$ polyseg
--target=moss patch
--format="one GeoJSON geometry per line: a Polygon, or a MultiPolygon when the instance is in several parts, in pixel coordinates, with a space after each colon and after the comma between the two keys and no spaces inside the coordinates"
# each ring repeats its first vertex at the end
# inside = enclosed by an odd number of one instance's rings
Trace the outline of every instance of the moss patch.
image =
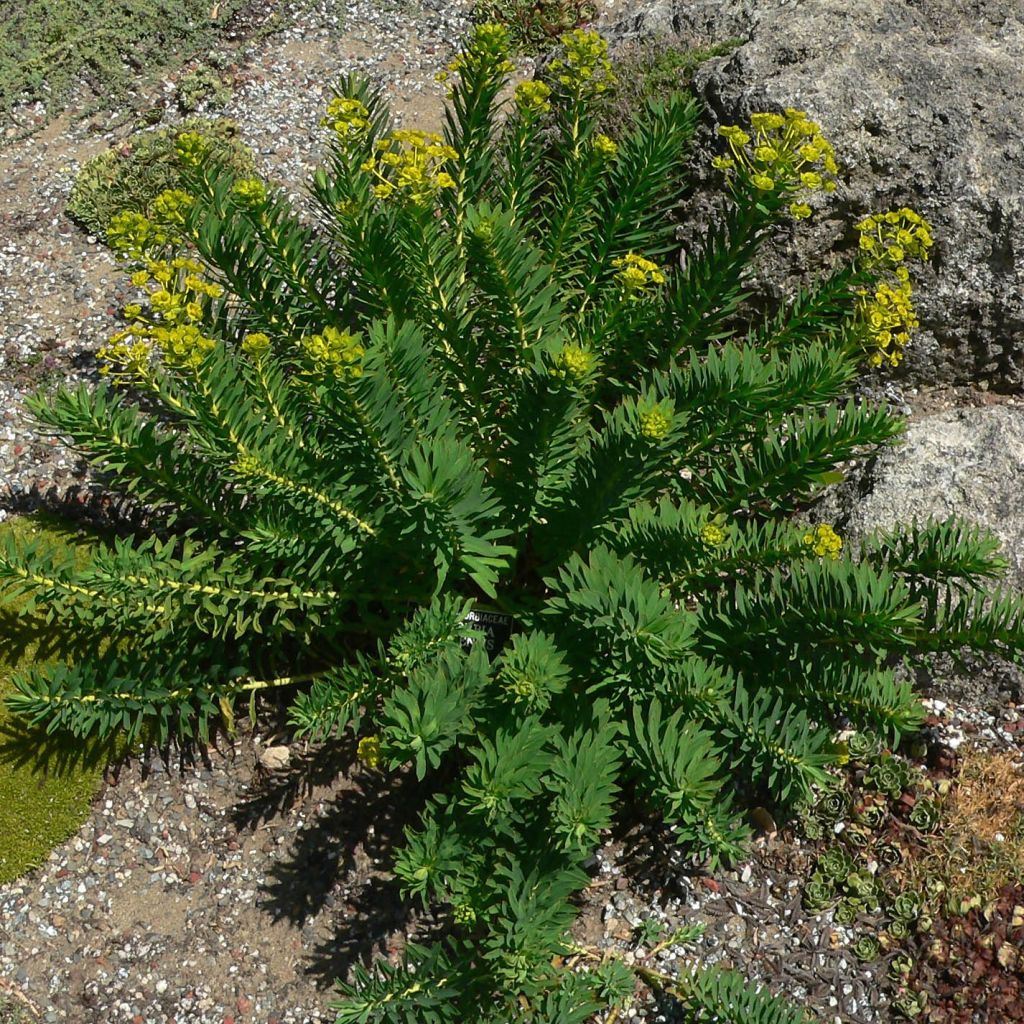
{"type": "MultiPolygon", "coordinates": [[[[39,621],[26,614],[24,602],[5,602],[0,607],[0,882],[10,881],[43,861],[50,850],[76,830],[88,814],[90,803],[98,788],[106,752],[67,740],[55,740],[30,730],[10,714],[1,698],[12,689],[11,675],[41,657],[40,644],[45,645],[47,655],[61,649],[53,626],[41,631],[39,621]]],[[[40,539],[56,547],[72,548],[77,560],[84,561],[95,542],[51,518],[35,515],[0,523],[0,535],[13,534],[20,539],[40,539]]]]}
{"type": "Polygon", "coordinates": [[[166,189],[181,188],[181,166],[175,148],[175,141],[181,132],[197,132],[209,141],[211,155],[243,177],[255,172],[254,154],[237,137],[237,126],[230,120],[193,117],[185,120],[178,127],[143,131],[136,134],[126,143],[102,152],[83,166],[72,189],[67,208],[68,214],[93,234],[105,236],[113,215],[128,210],[145,214],[155,198],[166,189]]]}

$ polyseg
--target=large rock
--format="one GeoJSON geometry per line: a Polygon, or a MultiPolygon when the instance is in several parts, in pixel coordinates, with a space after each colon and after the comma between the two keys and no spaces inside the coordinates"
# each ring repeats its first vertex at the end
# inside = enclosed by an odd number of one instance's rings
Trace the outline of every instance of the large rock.
{"type": "Polygon", "coordinates": [[[816,511],[815,518],[832,520],[854,541],[871,531],[891,529],[896,524],[955,516],[991,530],[1001,541],[1009,565],[1008,582],[1024,591],[1024,407],[1012,404],[949,410],[909,421],[904,442],[883,454],[828,496],[816,511]]]}
{"type": "MultiPolygon", "coordinates": [[[[817,227],[776,248],[763,271],[778,297],[792,285],[794,273],[835,244],[842,250],[855,242],[849,226],[865,212],[911,204],[934,223],[936,239],[935,261],[917,290],[922,326],[905,364],[905,375],[916,383],[963,383],[987,381],[999,390],[1020,390],[1024,382],[1024,2],[1018,0],[786,0],[654,0],[623,21],[611,33],[613,40],[638,40],[675,33],[683,40],[720,41],[737,35],[746,41],[728,56],[710,61],[698,70],[694,85],[706,105],[710,125],[741,123],[752,111],[797,106],[821,122],[844,167],[844,186],[817,227]]],[[[707,145],[717,144],[708,130],[707,145]]]]}

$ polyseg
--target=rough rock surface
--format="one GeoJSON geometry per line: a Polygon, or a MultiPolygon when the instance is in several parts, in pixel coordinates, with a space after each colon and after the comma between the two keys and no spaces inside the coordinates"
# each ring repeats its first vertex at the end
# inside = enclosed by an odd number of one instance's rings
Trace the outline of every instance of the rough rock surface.
{"type": "Polygon", "coordinates": [[[1024,590],[1024,408],[1014,405],[953,409],[909,422],[904,443],[886,452],[826,499],[817,514],[836,521],[854,539],[876,529],[888,529],[899,523],[954,516],[991,530],[1003,543],[1003,552],[1009,563],[1008,582],[1024,590]]]}
{"type": "MultiPolygon", "coordinates": [[[[934,224],[937,243],[933,266],[919,284],[918,299],[923,327],[904,366],[907,377],[918,384],[988,381],[998,390],[1015,391],[1024,386],[1024,217],[1021,212],[1024,147],[1024,6],[1017,0],[769,0],[654,0],[618,24],[613,37],[625,41],[674,34],[690,45],[738,37],[746,41],[728,56],[711,60],[697,72],[695,85],[707,108],[710,126],[741,122],[754,110],[795,106],[809,111],[823,126],[844,166],[844,185],[819,223],[770,255],[763,277],[784,291],[796,270],[813,264],[817,253],[854,244],[849,226],[866,211],[913,205],[934,224]]],[[[709,130],[707,144],[718,146],[709,130]]]]}

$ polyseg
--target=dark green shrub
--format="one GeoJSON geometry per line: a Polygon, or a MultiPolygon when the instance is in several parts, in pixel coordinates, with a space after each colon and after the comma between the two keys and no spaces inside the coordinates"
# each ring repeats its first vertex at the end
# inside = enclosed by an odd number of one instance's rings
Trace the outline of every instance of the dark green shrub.
{"type": "Polygon", "coordinates": [[[240,176],[252,174],[255,169],[253,155],[237,136],[237,126],[228,119],[187,118],[179,127],[141,131],[125,143],[107,150],[88,161],[81,169],[72,188],[67,207],[68,214],[90,232],[105,238],[114,215],[127,211],[142,214],[150,213],[153,202],[162,192],[182,187],[183,167],[176,149],[176,139],[183,133],[196,133],[204,139],[212,157],[240,176]]]}
{"type": "MultiPolygon", "coordinates": [[[[922,710],[892,664],[965,644],[1016,655],[1024,638],[1024,607],[1014,594],[990,601],[989,580],[1006,569],[989,540],[952,523],[894,530],[851,555],[833,529],[791,521],[849,461],[897,440],[903,424],[886,409],[844,398],[865,361],[897,362],[913,322],[907,261],[928,255],[928,227],[910,210],[862,220],[859,255],[767,319],[742,319],[749,261],[782,218],[810,216],[807,193],[830,191],[838,165],[819,128],[800,111],[754,115],[750,133],[729,127],[723,219],[673,272],[671,209],[684,179],[697,108],[681,94],[647,105],[617,144],[596,130],[594,103],[612,81],[603,41],[588,33],[569,34],[549,81],[519,85],[505,120],[497,114],[510,66],[508,31],[484,24],[456,60],[444,137],[388,128],[388,110],[366,83],[349,79],[327,109],[335,146],[312,186],[322,221],[306,225],[267,183],[217,164],[199,135],[179,135],[178,153],[195,168],[187,186],[154,199],[151,217],[123,213],[110,227],[145,298],[124,311],[129,323],[102,352],[107,384],[35,400],[34,411],[150,509],[153,529],[75,568],[39,546],[2,549],[0,578],[98,645],[94,658],[20,676],[10,706],[29,721],[84,735],[121,730],[204,737],[218,717],[272,689],[290,693],[292,723],[306,737],[354,729],[368,769],[412,773],[437,785],[394,863],[407,895],[443,911],[451,931],[432,947],[409,946],[404,962],[354,970],[339,1008],[339,1022],[575,1022],[632,997],[634,979],[623,962],[578,951],[580,970],[563,968],[586,864],[626,796],[661,813],[691,854],[712,865],[744,849],[743,797],[784,807],[807,795],[847,753],[833,738],[839,716],[892,742],[919,725],[922,710]]],[[[667,981],[641,966],[639,977],[677,993],[695,1014],[738,1021],[796,1021],[803,1017],[718,971],[667,981]]]]}

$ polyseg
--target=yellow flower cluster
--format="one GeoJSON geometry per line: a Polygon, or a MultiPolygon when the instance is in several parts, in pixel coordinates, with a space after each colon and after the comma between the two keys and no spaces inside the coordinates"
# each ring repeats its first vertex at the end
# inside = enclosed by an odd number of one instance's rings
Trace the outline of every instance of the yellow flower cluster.
{"type": "Polygon", "coordinates": [[[271,347],[270,339],[265,333],[259,332],[251,332],[246,335],[241,344],[241,351],[257,362],[263,358],[269,351],[271,347]]]}
{"type": "MultiPolygon", "coordinates": [[[[476,25],[464,49],[448,64],[446,69],[435,75],[435,80],[446,84],[453,75],[486,74],[493,79],[499,79],[515,71],[515,66],[509,58],[511,50],[511,37],[508,27],[498,23],[489,22],[476,25]]],[[[452,99],[453,93],[450,89],[447,96],[452,99]]]]}
{"type": "Polygon", "coordinates": [[[594,150],[602,160],[609,161],[613,160],[616,156],[618,152],[618,146],[610,137],[604,134],[598,134],[594,136],[593,145],[594,150]]]}
{"type": "Polygon", "coordinates": [[[398,194],[417,204],[425,204],[432,200],[438,191],[455,187],[455,180],[443,168],[447,162],[457,159],[457,153],[452,147],[445,145],[440,134],[408,129],[393,131],[377,142],[377,152],[361,165],[361,169],[377,178],[378,182],[372,189],[379,199],[388,199],[398,194]]]}
{"type": "Polygon", "coordinates": [[[193,131],[187,131],[179,134],[175,141],[175,151],[180,162],[189,166],[198,166],[206,157],[210,149],[210,141],[200,133],[193,131]]]}
{"type": "Polygon", "coordinates": [[[825,558],[838,559],[843,543],[841,538],[829,524],[820,524],[804,535],[803,542],[815,555],[825,558]]]}
{"type": "Polygon", "coordinates": [[[550,86],[540,81],[535,80],[521,83],[516,87],[514,97],[516,106],[522,116],[528,120],[546,113],[551,109],[550,97],[551,93],[550,86]]]}
{"type": "Polygon", "coordinates": [[[561,41],[565,49],[565,57],[553,59],[549,68],[570,97],[577,100],[591,98],[607,91],[616,80],[608,54],[608,42],[596,32],[577,29],[562,36],[561,41]]]}
{"type": "Polygon", "coordinates": [[[870,215],[855,225],[860,234],[859,247],[873,263],[887,263],[895,267],[910,259],[927,260],[933,244],[930,224],[912,209],[904,207],[899,210],[870,215]]]}
{"type": "Polygon", "coordinates": [[[123,257],[138,260],[145,259],[152,253],[170,244],[179,244],[188,212],[194,201],[192,196],[180,189],[162,191],[152,202],[147,215],[134,211],[124,211],[112,217],[107,233],[107,240],[116,253],[123,257]]]}
{"type": "Polygon", "coordinates": [[[657,286],[665,283],[666,277],[656,263],[631,252],[625,256],[614,259],[611,264],[619,270],[615,277],[629,298],[638,299],[653,286],[657,286]]]}
{"type": "Polygon", "coordinates": [[[869,362],[876,367],[885,364],[896,366],[901,362],[904,349],[910,338],[910,331],[920,325],[913,305],[910,273],[906,265],[907,260],[927,260],[933,243],[930,224],[909,207],[894,211],[870,215],[855,225],[860,234],[859,247],[865,265],[879,272],[880,279],[873,293],[861,288],[858,306],[858,321],[864,343],[870,353],[869,362]]]}
{"type": "Polygon", "coordinates": [[[261,206],[267,199],[267,190],[266,185],[260,178],[246,178],[236,181],[233,185],[231,191],[242,206],[249,207],[261,206]]]}
{"type": "Polygon", "coordinates": [[[375,769],[379,766],[381,757],[381,747],[379,737],[373,735],[362,738],[357,745],[357,757],[365,766],[371,769],[375,769]]]}
{"type": "Polygon", "coordinates": [[[557,368],[551,372],[577,382],[582,381],[596,366],[596,355],[589,349],[576,344],[566,344],[559,353],[557,359],[557,368]]]}
{"type": "Polygon", "coordinates": [[[326,327],[322,333],[304,338],[300,344],[315,373],[321,376],[329,374],[338,378],[352,379],[361,375],[362,369],[361,362],[366,351],[357,338],[349,332],[332,327],[326,327]]]}
{"type": "Polygon", "coordinates": [[[740,171],[758,190],[793,195],[789,213],[798,219],[809,217],[812,211],[805,198],[816,191],[833,192],[837,186],[835,178],[839,170],[832,145],[822,136],[819,125],[808,118],[805,112],[788,107],[783,114],[762,112],[751,115],[750,132],[733,125],[719,127],[719,134],[727,139],[732,156],[714,158],[713,166],[728,173],[740,171]]]}
{"type": "Polygon", "coordinates": [[[336,134],[342,143],[361,140],[369,131],[371,124],[369,117],[369,111],[359,99],[337,96],[329,102],[325,117],[320,121],[321,126],[330,127],[336,134]]]}
{"type": "Polygon", "coordinates": [[[640,435],[648,440],[659,441],[664,439],[670,432],[673,422],[673,411],[670,404],[662,402],[639,411],[638,423],[640,435]]]}
{"type": "Polygon", "coordinates": [[[169,189],[159,194],[153,201],[149,210],[152,220],[162,227],[169,229],[179,229],[184,226],[187,215],[194,202],[194,198],[185,191],[178,189],[169,189]]]}
{"type": "Polygon", "coordinates": [[[720,525],[713,522],[709,522],[702,527],[699,532],[700,539],[706,546],[714,548],[723,544],[727,537],[726,530],[720,525]]]}
{"type": "Polygon", "coordinates": [[[149,375],[153,354],[159,352],[165,367],[195,372],[216,345],[215,340],[203,334],[198,324],[204,318],[204,299],[217,298],[223,294],[223,287],[202,278],[203,264],[184,256],[168,260],[147,258],[145,269],[134,272],[129,279],[138,288],[149,287],[149,308],[147,312],[139,302],[124,306],[124,316],[131,322],[97,353],[102,364],[100,372],[119,383],[144,383],[149,375]]]}

